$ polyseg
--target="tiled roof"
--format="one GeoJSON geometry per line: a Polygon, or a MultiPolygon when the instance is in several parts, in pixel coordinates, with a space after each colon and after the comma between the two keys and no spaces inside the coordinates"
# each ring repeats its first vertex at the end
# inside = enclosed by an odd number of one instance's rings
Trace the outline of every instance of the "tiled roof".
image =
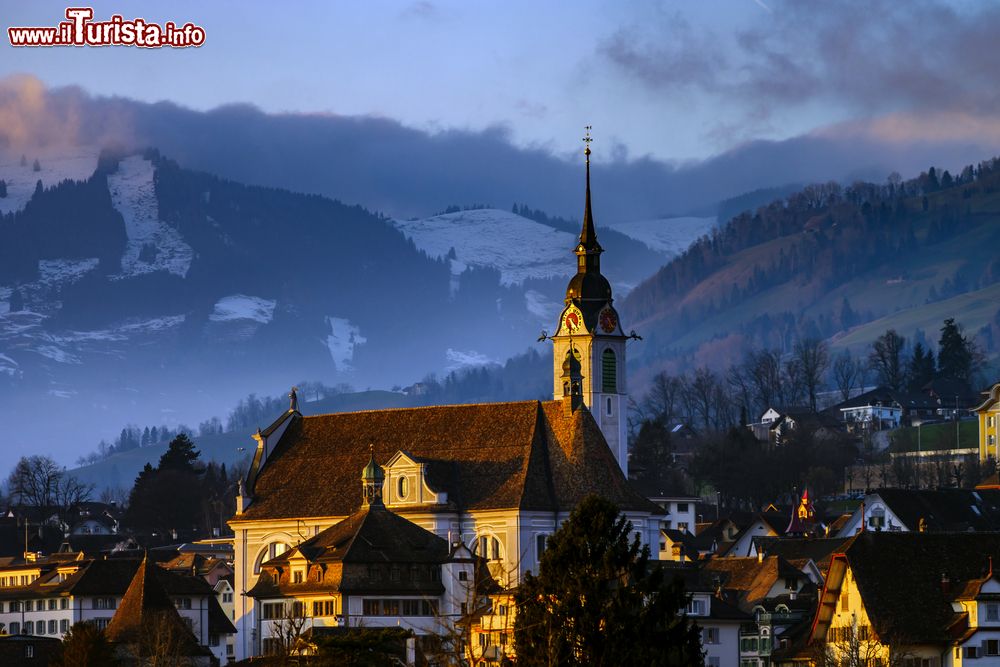
{"type": "Polygon", "coordinates": [[[810,558],[825,575],[834,553],[842,552],[854,537],[847,538],[791,538],[761,537],[755,538],[756,548],[766,556],[781,556],[790,562],[810,558]]]}
{"type": "Polygon", "coordinates": [[[924,519],[927,531],[964,531],[968,530],[987,531],[1000,530],[1000,489],[990,489],[969,490],[963,489],[901,489],[885,488],[874,491],[910,530],[917,530],[921,519],[924,519]]]}
{"type": "Polygon", "coordinates": [[[786,559],[776,556],[769,556],[760,561],[756,558],[715,558],[708,561],[703,568],[707,576],[718,576],[723,589],[735,593],[742,608],[747,609],[765,599],[775,583],[781,579],[792,577],[805,580],[805,574],[794,567],[786,559]]]}
{"type": "Polygon", "coordinates": [[[235,520],[325,516],[349,516],[361,506],[359,474],[373,450],[377,459],[383,462],[402,449],[427,462],[427,481],[436,491],[447,492],[449,509],[512,509],[569,510],[587,495],[596,493],[616,503],[622,509],[662,514],[662,510],[630,488],[593,417],[585,409],[565,418],[561,402],[522,402],[384,410],[304,417],[295,414],[259,472],[250,470],[252,504],[235,520]]]}
{"type": "Polygon", "coordinates": [[[845,557],[850,567],[872,625],[881,637],[936,642],[949,642],[953,634],[949,630],[956,618],[951,602],[966,591],[968,581],[982,579],[989,569],[989,559],[1000,563],[1000,533],[876,533],[868,531],[859,535],[846,550],[845,557]]]}
{"type": "Polygon", "coordinates": [[[134,576],[119,606],[106,629],[105,633],[109,641],[121,644],[139,644],[143,640],[149,638],[151,631],[160,632],[169,630],[170,635],[177,641],[182,655],[199,655],[204,653],[205,649],[200,648],[196,638],[184,622],[164,588],[159,582],[158,572],[165,572],[147,559],[143,559],[134,576]]]}

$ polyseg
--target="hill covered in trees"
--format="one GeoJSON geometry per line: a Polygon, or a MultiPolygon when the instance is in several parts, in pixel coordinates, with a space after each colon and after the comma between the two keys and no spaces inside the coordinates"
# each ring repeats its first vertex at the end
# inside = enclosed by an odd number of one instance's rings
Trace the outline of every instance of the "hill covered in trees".
{"type": "Polygon", "coordinates": [[[748,349],[772,349],[789,354],[799,340],[818,339],[860,353],[889,328],[916,342],[933,339],[943,319],[957,317],[987,356],[995,356],[1000,342],[1000,186],[1000,159],[965,167],[958,175],[932,169],[907,182],[894,174],[883,184],[868,183],[812,185],[751,211],[744,211],[700,240],[629,294],[622,306],[624,320],[646,338],[644,343],[630,349],[640,387],[659,370],[677,371],[705,366],[721,370],[739,361],[748,349]]]}

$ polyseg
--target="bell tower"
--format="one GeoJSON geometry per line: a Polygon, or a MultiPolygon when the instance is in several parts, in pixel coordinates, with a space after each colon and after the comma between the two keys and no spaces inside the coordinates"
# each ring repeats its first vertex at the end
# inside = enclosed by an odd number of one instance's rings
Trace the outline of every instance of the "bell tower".
{"type": "Polygon", "coordinates": [[[600,272],[600,257],[603,250],[598,241],[592,212],[590,180],[590,125],[585,136],[586,186],[583,222],[578,244],[574,250],[577,260],[577,272],[567,285],[564,308],[560,315],[553,341],[554,398],[568,404],[574,409],[589,409],[602,431],[609,446],[626,476],[628,463],[626,424],[627,391],[625,369],[626,336],[614,307],[610,283],[600,272]],[[568,382],[569,363],[580,388],[580,402],[563,400],[572,390],[572,381],[568,382]]]}

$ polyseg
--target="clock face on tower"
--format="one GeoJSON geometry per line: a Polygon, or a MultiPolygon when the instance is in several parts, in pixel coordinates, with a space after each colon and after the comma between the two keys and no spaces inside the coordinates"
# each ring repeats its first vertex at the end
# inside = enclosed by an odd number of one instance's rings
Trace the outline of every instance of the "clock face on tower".
{"type": "Polygon", "coordinates": [[[580,313],[574,309],[569,311],[565,316],[564,320],[564,324],[569,333],[575,333],[581,328],[582,322],[582,318],[580,313]]]}
{"type": "Polygon", "coordinates": [[[616,314],[610,308],[606,308],[599,314],[599,324],[602,330],[606,333],[611,333],[616,330],[618,323],[616,314]]]}

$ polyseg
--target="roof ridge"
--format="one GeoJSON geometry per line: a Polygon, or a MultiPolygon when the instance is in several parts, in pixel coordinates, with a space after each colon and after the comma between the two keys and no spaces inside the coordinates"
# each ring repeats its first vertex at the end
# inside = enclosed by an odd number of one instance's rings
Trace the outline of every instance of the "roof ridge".
{"type": "Polygon", "coordinates": [[[301,419],[308,420],[333,416],[343,415],[395,412],[417,411],[448,408],[461,408],[491,406],[525,405],[532,403],[539,404],[543,402],[536,399],[531,400],[492,402],[462,403],[418,406],[412,406],[385,408],[375,408],[371,409],[324,413],[312,415],[302,415],[301,419]]]}

